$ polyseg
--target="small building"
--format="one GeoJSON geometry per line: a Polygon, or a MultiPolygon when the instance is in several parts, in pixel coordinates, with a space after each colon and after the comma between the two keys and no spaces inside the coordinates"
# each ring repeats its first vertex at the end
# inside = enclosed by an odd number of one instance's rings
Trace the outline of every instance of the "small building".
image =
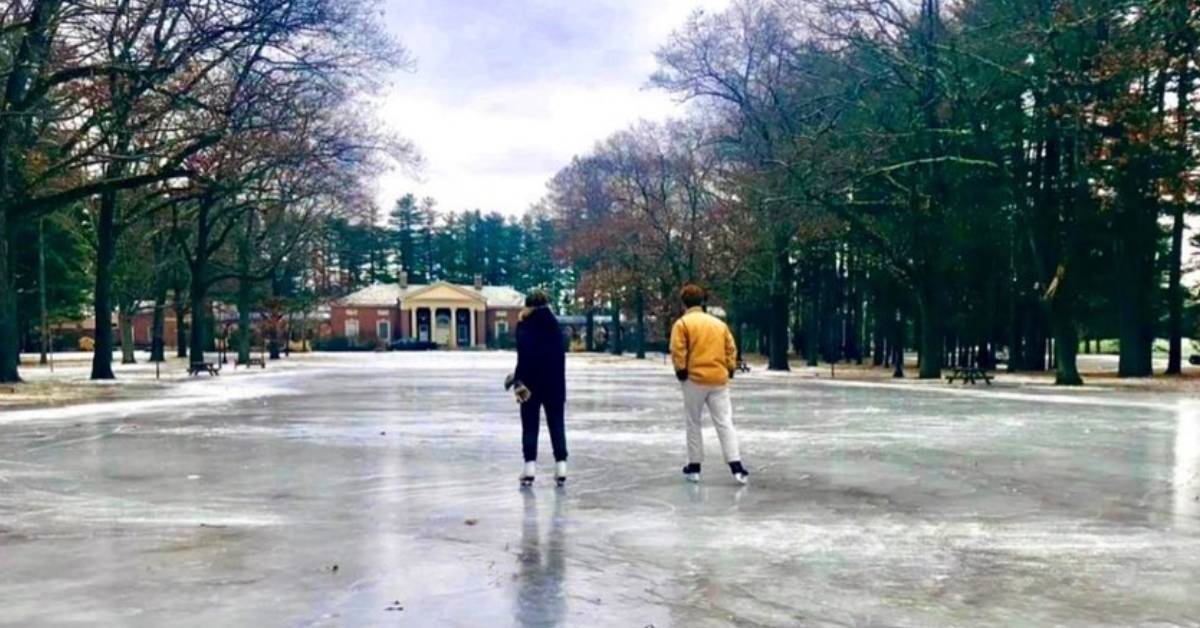
{"type": "Polygon", "coordinates": [[[346,296],[331,306],[331,322],[334,335],[346,338],[355,344],[389,343],[403,338],[436,343],[442,347],[463,349],[506,344],[524,303],[524,296],[513,288],[505,286],[485,286],[478,276],[473,286],[439,282],[428,284],[408,284],[405,272],[401,273],[400,282],[395,284],[375,284],[346,296]]]}

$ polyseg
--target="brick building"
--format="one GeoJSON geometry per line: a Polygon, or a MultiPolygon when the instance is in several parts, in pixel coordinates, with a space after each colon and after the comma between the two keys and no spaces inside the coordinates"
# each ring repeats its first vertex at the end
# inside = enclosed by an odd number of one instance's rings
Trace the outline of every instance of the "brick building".
{"type": "Polygon", "coordinates": [[[504,344],[515,325],[524,301],[523,295],[509,286],[485,286],[477,276],[474,286],[437,282],[430,284],[408,284],[405,273],[401,273],[400,282],[395,284],[376,284],[353,293],[333,304],[330,315],[333,335],[350,339],[354,344],[387,343],[400,339],[413,339],[437,343],[440,347],[464,349],[504,344]]]}

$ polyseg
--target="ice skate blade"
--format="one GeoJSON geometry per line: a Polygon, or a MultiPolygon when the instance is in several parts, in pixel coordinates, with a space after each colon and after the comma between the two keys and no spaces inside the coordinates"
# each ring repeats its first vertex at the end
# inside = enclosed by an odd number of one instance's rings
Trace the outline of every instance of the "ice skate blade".
{"type": "Polygon", "coordinates": [[[567,477],[559,477],[555,479],[556,483],[556,486],[560,488],[565,487],[567,481],[567,477]]]}
{"type": "Polygon", "coordinates": [[[741,485],[748,485],[748,474],[734,474],[733,476],[735,481],[741,485]]]}
{"type": "Polygon", "coordinates": [[[534,482],[534,477],[526,476],[519,478],[520,487],[524,488],[528,488],[532,486],[534,482]]]}
{"type": "Polygon", "coordinates": [[[686,481],[692,483],[699,483],[701,478],[700,473],[688,473],[684,475],[686,481]]]}

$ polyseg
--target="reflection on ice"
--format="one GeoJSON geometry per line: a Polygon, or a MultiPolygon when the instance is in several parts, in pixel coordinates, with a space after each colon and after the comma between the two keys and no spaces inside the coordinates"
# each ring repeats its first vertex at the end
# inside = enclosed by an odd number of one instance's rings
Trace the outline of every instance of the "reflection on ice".
{"type": "Polygon", "coordinates": [[[1188,400],[1179,403],[1175,442],[1173,484],[1173,509],[1177,526],[1185,530],[1194,531],[1200,530],[1200,402],[1188,400]]]}
{"type": "Polygon", "coordinates": [[[548,537],[544,545],[539,533],[539,518],[536,491],[526,487],[522,490],[523,504],[523,523],[518,556],[516,621],[518,626],[562,626],[566,613],[566,601],[562,586],[567,578],[564,541],[564,510],[565,492],[561,489],[555,492],[553,509],[548,537]]]}

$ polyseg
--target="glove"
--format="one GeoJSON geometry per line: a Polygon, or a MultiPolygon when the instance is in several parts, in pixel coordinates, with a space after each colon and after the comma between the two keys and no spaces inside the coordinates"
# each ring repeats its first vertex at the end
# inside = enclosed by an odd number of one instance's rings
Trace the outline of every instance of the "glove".
{"type": "Polygon", "coordinates": [[[530,390],[523,384],[518,382],[516,385],[514,392],[516,400],[518,404],[523,404],[531,398],[532,394],[530,390]]]}
{"type": "Polygon", "coordinates": [[[504,384],[504,390],[507,391],[511,390],[516,383],[515,373],[510,373],[505,377],[504,384]]]}
{"type": "Polygon", "coordinates": [[[675,375],[680,382],[684,382],[688,380],[689,376],[689,373],[687,369],[680,369],[675,371],[675,375]]]}

